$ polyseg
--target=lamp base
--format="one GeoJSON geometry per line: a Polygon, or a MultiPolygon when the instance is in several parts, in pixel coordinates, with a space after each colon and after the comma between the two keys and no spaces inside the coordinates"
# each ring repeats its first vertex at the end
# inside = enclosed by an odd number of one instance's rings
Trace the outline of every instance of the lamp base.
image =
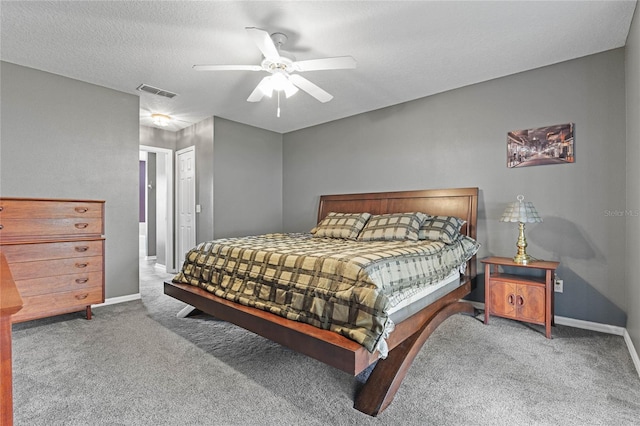
{"type": "Polygon", "coordinates": [[[531,263],[535,261],[532,257],[525,253],[523,254],[518,253],[513,259],[514,263],[519,264],[526,265],[531,263]]]}
{"type": "Polygon", "coordinates": [[[513,259],[514,263],[525,265],[529,264],[534,262],[534,258],[533,258],[526,253],[527,244],[524,231],[525,228],[524,223],[520,222],[519,225],[519,235],[518,240],[516,245],[518,249],[517,253],[513,259]]]}

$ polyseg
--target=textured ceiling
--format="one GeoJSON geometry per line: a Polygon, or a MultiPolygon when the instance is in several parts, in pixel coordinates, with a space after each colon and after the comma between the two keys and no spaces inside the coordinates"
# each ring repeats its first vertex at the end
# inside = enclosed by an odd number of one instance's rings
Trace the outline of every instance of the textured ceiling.
{"type": "Polygon", "coordinates": [[[637,1],[605,1],[349,1],[225,2],[163,1],[1,2],[1,59],[140,96],[141,124],[151,126],[150,113],[165,113],[176,119],[168,128],[175,131],[213,115],[283,133],[412,100],[448,90],[624,46],[637,1]],[[261,54],[243,28],[252,26],[289,35],[285,48],[300,60],[349,55],[357,59],[357,70],[307,71],[304,76],[334,96],[332,101],[323,104],[302,91],[281,102],[282,117],[276,118],[276,97],[255,104],[245,100],[266,73],[245,71],[201,72],[191,70],[193,64],[260,64],[261,54]],[[135,90],[142,82],[179,94],[171,100],[135,90]]]}

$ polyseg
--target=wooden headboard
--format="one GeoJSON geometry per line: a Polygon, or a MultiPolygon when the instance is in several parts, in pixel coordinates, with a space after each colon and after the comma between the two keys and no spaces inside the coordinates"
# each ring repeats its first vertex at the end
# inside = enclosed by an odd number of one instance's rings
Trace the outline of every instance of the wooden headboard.
{"type": "MultiPolygon", "coordinates": [[[[452,189],[439,189],[393,192],[388,192],[353,194],[325,195],[321,196],[318,211],[318,223],[330,212],[354,213],[365,212],[373,214],[415,212],[422,212],[433,215],[442,215],[459,217],[467,222],[460,231],[465,235],[477,240],[477,222],[478,188],[454,188],[452,189]]],[[[468,273],[473,279],[476,275],[476,261],[475,257],[469,262],[468,273]]]]}

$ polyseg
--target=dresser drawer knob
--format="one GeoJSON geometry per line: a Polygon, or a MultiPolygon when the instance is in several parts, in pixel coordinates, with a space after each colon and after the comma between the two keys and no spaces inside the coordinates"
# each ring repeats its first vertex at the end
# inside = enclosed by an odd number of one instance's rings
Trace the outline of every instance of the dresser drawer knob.
{"type": "Polygon", "coordinates": [[[85,252],[90,248],[87,246],[76,246],[75,249],[76,252],[85,252]]]}
{"type": "Polygon", "coordinates": [[[3,225],[0,224],[0,230],[3,229],[3,225]]]}
{"type": "Polygon", "coordinates": [[[88,293],[84,293],[84,294],[75,295],[75,298],[78,300],[83,300],[87,298],[88,297],[88,293]]]}
{"type": "Polygon", "coordinates": [[[75,280],[75,282],[78,284],[84,284],[88,282],[89,280],[89,278],[80,278],[75,280]]]}
{"type": "Polygon", "coordinates": [[[83,229],[87,228],[89,224],[87,223],[76,223],[75,226],[77,229],[83,229]]]}
{"type": "Polygon", "coordinates": [[[88,266],[88,263],[77,263],[74,265],[78,268],[84,268],[88,266]]]}
{"type": "Polygon", "coordinates": [[[81,213],[86,213],[89,209],[90,208],[84,207],[76,207],[75,210],[76,212],[81,213]]]}
{"type": "Polygon", "coordinates": [[[3,207],[1,205],[0,208],[0,212],[3,211],[3,207]]]}

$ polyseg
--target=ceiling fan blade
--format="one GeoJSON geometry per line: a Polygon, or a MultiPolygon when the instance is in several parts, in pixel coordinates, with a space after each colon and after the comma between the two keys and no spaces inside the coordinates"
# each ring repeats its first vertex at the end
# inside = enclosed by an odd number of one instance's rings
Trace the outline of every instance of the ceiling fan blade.
{"type": "Polygon", "coordinates": [[[259,49],[261,51],[265,58],[272,60],[277,60],[280,56],[278,51],[269,33],[261,29],[253,27],[246,27],[246,29],[259,49]]]}
{"type": "Polygon", "coordinates": [[[258,65],[193,65],[192,69],[199,71],[235,71],[239,70],[250,71],[261,71],[262,67],[258,65]]]}
{"type": "Polygon", "coordinates": [[[356,60],[350,56],[343,56],[341,57],[335,57],[309,60],[294,62],[294,69],[301,72],[307,71],[322,70],[347,69],[352,69],[356,68],[356,60]]]}
{"type": "Polygon", "coordinates": [[[271,89],[268,87],[271,83],[271,75],[263,78],[250,95],[247,99],[248,102],[259,102],[267,93],[270,98],[271,94],[271,89]]]}
{"type": "Polygon", "coordinates": [[[293,74],[289,76],[289,80],[295,85],[315,98],[319,101],[323,103],[330,101],[333,97],[333,96],[305,78],[297,74],[293,74]]]}

